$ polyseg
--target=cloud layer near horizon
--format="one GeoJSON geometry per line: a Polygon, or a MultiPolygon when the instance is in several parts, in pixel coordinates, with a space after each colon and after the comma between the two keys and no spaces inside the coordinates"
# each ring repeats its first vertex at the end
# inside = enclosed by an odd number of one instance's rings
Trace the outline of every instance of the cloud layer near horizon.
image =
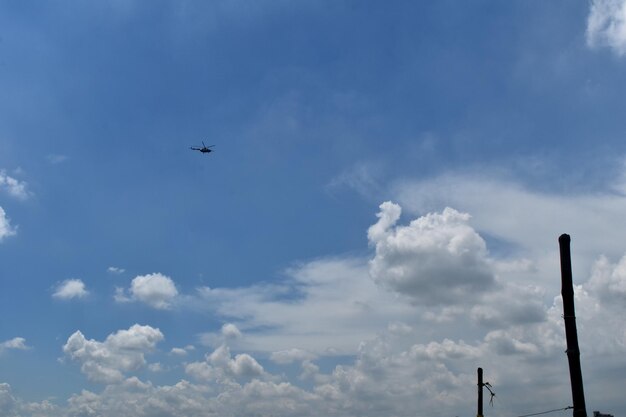
{"type": "MultiPolygon", "coordinates": [[[[529,269],[527,259],[502,259],[490,253],[488,244],[474,227],[470,215],[450,208],[430,212],[403,225],[400,206],[389,201],[381,204],[378,220],[368,231],[370,243],[376,250],[371,258],[335,258],[321,259],[292,267],[283,282],[236,289],[200,288],[196,295],[175,294],[196,309],[195,304],[210,305],[213,312],[227,320],[219,333],[205,334],[203,339],[210,348],[204,359],[186,362],[180,347],[171,358],[183,361],[179,366],[189,378],[172,385],[159,385],[138,379],[136,373],[145,368],[156,369],[156,364],[147,364],[146,355],[154,353],[165,336],[158,328],[137,324],[109,335],[104,341],[90,340],[77,330],[62,347],[67,360],[77,363],[88,379],[106,386],[100,393],[85,391],[70,398],[66,407],[47,402],[27,404],[14,396],[6,383],[2,387],[5,415],[37,415],[34,410],[46,410],[47,415],[95,415],[110,416],[163,415],[280,415],[373,416],[377,415],[406,416],[419,409],[430,415],[447,415],[469,407],[467,399],[475,390],[475,368],[482,365],[507,407],[498,410],[503,416],[526,410],[524,396],[534,395],[536,408],[564,406],[569,402],[560,297],[539,285],[527,283],[519,277],[546,273],[538,266],[529,269]],[[326,371],[321,368],[322,359],[340,354],[355,356],[326,371]],[[297,379],[289,378],[279,369],[296,369],[297,379]],[[273,363],[270,373],[262,363],[273,363]],[[443,288],[450,292],[442,297],[443,288]]],[[[590,385],[588,402],[612,404],[622,395],[618,391],[593,389],[593,381],[608,377],[602,371],[608,367],[625,369],[626,337],[621,323],[626,287],[626,257],[614,260],[602,255],[590,267],[588,277],[576,289],[579,330],[587,367],[585,376],[590,385]]]]}

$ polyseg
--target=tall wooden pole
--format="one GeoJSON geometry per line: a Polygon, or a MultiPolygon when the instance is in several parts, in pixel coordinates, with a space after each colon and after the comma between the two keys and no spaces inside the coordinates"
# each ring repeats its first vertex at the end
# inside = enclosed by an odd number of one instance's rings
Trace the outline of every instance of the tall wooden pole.
{"type": "Polygon", "coordinates": [[[477,413],[477,417],[483,417],[483,369],[479,367],[477,370],[478,380],[478,394],[477,413]]]}
{"type": "Polygon", "coordinates": [[[573,417],[587,417],[580,360],[580,354],[578,342],[575,315],[571,262],[570,245],[570,236],[566,234],[562,234],[559,238],[561,269],[562,292],[567,349],[566,351],[568,359],[573,403],[573,417]]]}

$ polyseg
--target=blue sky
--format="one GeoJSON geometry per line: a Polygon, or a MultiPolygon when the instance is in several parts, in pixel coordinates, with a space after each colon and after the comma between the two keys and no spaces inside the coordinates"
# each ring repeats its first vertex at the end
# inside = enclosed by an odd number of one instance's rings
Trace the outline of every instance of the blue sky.
{"type": "Polygon", "coordinates": [[[559,294],[558,235],[571,234],[588,409],[622,414],[626,340],[623,322],[626,276],[623,214],[626,209],[626,123],[620,115],[626,95],[626,4],[623,0],[569,1],[292,1],[277,0],[157,1],[118,0],[102,3],[1,1],[0,12],[0,411],[6,416],[161,416],[204,415],[344,416],[473,415],[476,368],[481,365],[501,400],[488,412],[511,417],[571,404],[559,294]],[[188,149],[203,143],[216,146],[208,156],[188,149]]]}

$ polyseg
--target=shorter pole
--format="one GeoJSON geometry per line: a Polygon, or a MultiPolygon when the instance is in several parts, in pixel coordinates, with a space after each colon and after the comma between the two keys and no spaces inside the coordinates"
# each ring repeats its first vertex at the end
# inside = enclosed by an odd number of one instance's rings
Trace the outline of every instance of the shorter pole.
{"type": "Polygon", "coordinates": [[[480,366],[477,370],[478,378],[478,394],[477,413],[477,417],[483,417],[483,370],[480,366]]]}

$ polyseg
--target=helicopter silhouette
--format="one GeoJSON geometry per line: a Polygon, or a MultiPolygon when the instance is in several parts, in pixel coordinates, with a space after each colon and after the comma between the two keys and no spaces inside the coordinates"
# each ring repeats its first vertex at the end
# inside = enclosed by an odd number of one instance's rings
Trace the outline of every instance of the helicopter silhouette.
{"type": "Polygon", "coordinates": [[[216,145],[211,145],[207,147],[204,143],[203,141],[202,143],[203,147],[190,147],[191,150],[195,150],[200,152],[204,154],[204,153],[208,153],[212,152],[212,149],[209,148],[211,148],[215,146],[216,145]]]}

